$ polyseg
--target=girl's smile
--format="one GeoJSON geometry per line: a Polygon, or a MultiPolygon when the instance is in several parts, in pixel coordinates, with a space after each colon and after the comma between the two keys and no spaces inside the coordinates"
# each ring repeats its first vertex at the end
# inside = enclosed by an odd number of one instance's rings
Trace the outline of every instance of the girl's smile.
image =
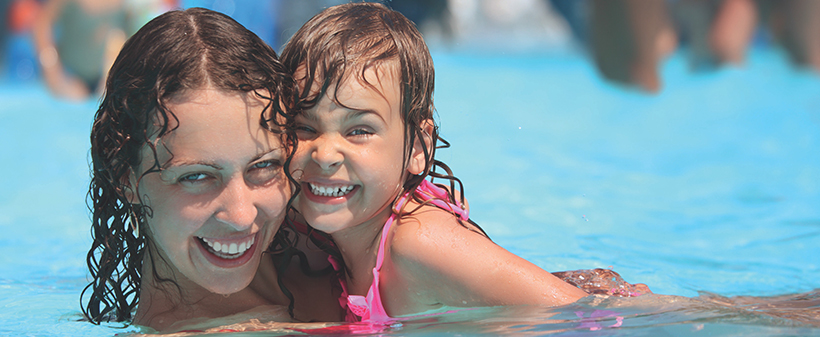
{"type": "Polygon", "coordinates": [[[345,202],[353,195],[358,186],[359,185],[351,185],[347,184],[339,185],[325,185],[317,183],[313,183],[303,182],[303,192],[306,198],[310,199],[312,202],[324,204],[336,204],[345,202]]]}

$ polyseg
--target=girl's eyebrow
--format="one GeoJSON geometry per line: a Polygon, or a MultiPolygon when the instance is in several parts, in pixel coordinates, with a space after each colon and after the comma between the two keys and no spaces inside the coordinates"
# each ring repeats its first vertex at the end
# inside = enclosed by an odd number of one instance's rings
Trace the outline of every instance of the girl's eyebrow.
{"type": "Polygon", "coordinates": [[[374,115],[380,119],[383,123],[387,123],[386,122],[382,116],[374,110],[370,109],[347,109],[348,112],[345,118],[346,121],[349,120],[363,117],[367,115],[374,115]]]}
{"type": "Polygon", "coordinates": [[[301,116],[309,121],[314,122],[318,122],[318,117],[314,110],[312,109],[309,110],[305,110],[296,115],[298,116],[296,117],[301,116]]]}
{"type": "MultiPolygon", "coordinates": [[[[379,113],[372,109],[360,109],[345,107],[342,108],[345,110],[344,122],[348,121],[353,119],[362,117],[366,115],[374,115],[378,117],[383,123],[387,123],[384,119],[379,113]]],[[[300,113],[299,115],[311,122],[319,122],[319,118],[317,112],[314,110],[308,110],[300,113]]]]}

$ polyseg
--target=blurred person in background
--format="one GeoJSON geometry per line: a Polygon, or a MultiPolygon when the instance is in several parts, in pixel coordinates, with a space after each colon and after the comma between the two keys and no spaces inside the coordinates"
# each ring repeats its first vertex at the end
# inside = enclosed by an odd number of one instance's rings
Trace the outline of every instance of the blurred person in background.
{"type": "Polygon", "coordinates": [[[820,1],[812,0],[758,0],[759,8],[763,15],[764,23],[768,25],[776,40],[782,45],[789,55],[793,63],[802,67],[807,67],[815,71],[820,71],[820,21],[818,17],[820,13],[820,1]]]}
{"type": "Polygon", "coordinates": [[[591,0],[591,51],[593,59],[600,73],[607,79],[620,83],[630,84],[650,92],[657,92],[662,85],[658,72],[658,64],[677,47],[677,40],[667,12],[665,0],[591,0]]]}
{"type": "Polygon", "coordinates": [[[56,96],[72,100],[83,100],[102,90],[107,72],[126,39],[129,26],[128,17],[124,0],[48,0],[44,4],[33,26],[34,43],[44,81],[50,91],[56,96]]]}
{"type": "Polygon", "coordinates": [[[814,19],[820,12],[820,1],[811,0],[590,0],[590,52],[599,71],[606,79],[652,93],[658,92],[663,84],[658,69],[663,59],[674,51],[680,43],[688,45],[690,67],[694,70],[710,70],[725,65],[739,66],[745,62],[747,52],[760,26],[767,27],[776,42],[784,48],[795,65],[820,71],[820,21],[814,19]]]}

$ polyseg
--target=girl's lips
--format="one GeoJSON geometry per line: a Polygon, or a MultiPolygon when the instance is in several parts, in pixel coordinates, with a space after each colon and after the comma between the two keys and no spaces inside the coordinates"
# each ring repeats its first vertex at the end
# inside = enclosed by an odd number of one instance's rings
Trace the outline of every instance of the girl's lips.
{"type": "Polygon", "coordinates": [[[255,234],[240,238],[230,239],[223,239],[196,237],[203,256],[211,263],[220,268],[233,268],[241,266],[251,260],[258,250],[259,232],[255,234]]]}
{"type": "Polygon", "coordinates": [[[303,182],[302,185],[302,192],[309,201],[316,203],[333,205],[342,203],[347,201],[352,195],[358,191],[359,187],[358,185],[350,185],[342,184],[326,185],[303,182]]]}

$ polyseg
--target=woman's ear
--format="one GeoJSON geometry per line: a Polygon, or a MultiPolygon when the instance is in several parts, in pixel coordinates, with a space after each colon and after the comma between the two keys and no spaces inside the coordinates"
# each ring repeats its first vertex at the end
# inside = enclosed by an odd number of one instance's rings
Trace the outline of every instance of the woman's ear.
{"type": "Polygon", "coordinates": [[[427,119],[421,122],[420,128],[422,132],[421,137],[417,137],[414,142],[409,161],[407,171],[413,175],[418,175],[424,172],[427,161],[425,157],[425,149],[428,154],[432,154],[433,139],[432,139],[435,126],[432,119],[427,119]]]}
{"type": "Polygon", "coordinates": [[[130,203],[135,205],[140,204],[140,200],[137,196],[136,188],[137,184],[137,179],[134,173],[133,169],[129,168],[127,173],[123,175],[120,179],[122,190],[123,195],[128,201],[130,203]]]}

